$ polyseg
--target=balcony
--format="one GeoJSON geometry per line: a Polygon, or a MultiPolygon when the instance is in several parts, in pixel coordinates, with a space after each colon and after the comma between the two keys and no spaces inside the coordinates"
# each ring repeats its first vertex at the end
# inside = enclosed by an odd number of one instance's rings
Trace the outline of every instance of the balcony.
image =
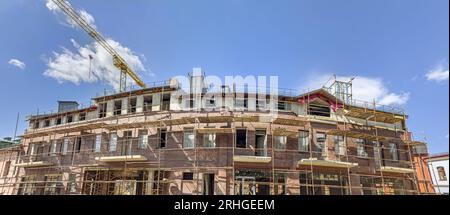
{"type": "Polygon", "coordinates": [[[96,161],[107,162],[116,162],[133,161],[147,161],[147,159],[145,156],[141,155],[123,155],[121,156],[96,156],[95,159],[96,161]]]}
{"type": "Polygon", "coordinates": [[[349,162],[347,153],[343,155],[336,154],[335,149],[334,149],[330,147],[319,147],[315,146],[317,147],[310,153],[312,154],[306,155],[309,157],[303,157],[298,160],[297,163],[298,166],[314,166],[321,167],[342,168],[350,168],[358,166],[358,163],[355,163],[349,162]]]}
{"type": "Polygon", "coordinates": [[[247,149],[249,148],[237,148],[235,151],[236,154],[232,157],[234,162],[245,163],[260,163],[264,164],[265,163],[269,163],[272,161],[272,157],[268,150],[265,148],[247,149]]]}
{"type": "Polygon", "coordinates": [[[26,168],[35,167],[40,167],[53,166],[54,164],[50,162],[44,161],[31,161],[27,162],[22,162],[14,165],[17,167],[22,167],[26,168]]]}
{"type": "Polygon", "coordinates": [[[353,163],[340,161],[330,160],[326,158],[322,159],[314,158],[309,158],[307,159],[300,159],[302,160],[298,161],[298,165],[318,166],[322,167],[326,167],[345,168],[351,168],[359,165],[357,163],[353,163]]]}
{"type": "Polygon", "coordinates": [[[367,102],[362,101],[352,100],[350,104],[346,105],[344,110],[344,114],[351,117],[359,118],[367,120],[373,120],[378,122],[391,123],[395,123],[404,121],[406,119],[406,115],[403,109],[396,107],[381,105],[372,104],[367,102]]]}
{"type": "Polygon", "coordinates": [[[270,163],[272,159],[271,157],[263,156],[250,156],[240,155],[236,155],[232,157],[234,162],[249,163],[270,163]]]}
{"type": "Polygon", "coordinates": [[[406,174],[410,173],[414,173],[414,170],[410,168],[397,167],[391,166],[382,166],[377,170],[381,172],[392,173],[402,173],[406,174]]]}
{"type": "Polygon", "coordinates": [[[20,157],[20,161],[13,166],[26,168],[39,167],[44,167],[51,166],[55,165],[55,160],[49,159],[46,158],[42,152],[41,154],[25,155],[21,155],[20,157]]]}
{"type": "Polygon", "coordinates": [[[100,153],[96,153],[95,158],[94,156],[95,161],[106,162],[133,162],[146,161],[149,159],[145,155],[145,150],[144,150],[138,146],[138,140],[134,138],[126,138],[118,140],[117,145],[111,146],[104,151],[100,153]]]}

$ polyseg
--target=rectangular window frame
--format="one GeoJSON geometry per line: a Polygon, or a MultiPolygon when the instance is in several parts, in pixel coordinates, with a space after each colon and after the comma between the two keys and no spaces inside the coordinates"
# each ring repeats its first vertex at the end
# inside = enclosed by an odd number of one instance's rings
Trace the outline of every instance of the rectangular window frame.
{"type": "Polygon", "coordinates": [[[63,155],[67,155],[68,151],[69,143],[69,138],[67,137],[63,139],[63,141],[61,149],[61,154],[63,155]]]}
{"type": "Polygon", "coordinates": [[[183,148],[188,149],[190,149],[195,148],[196,134],[194,129],[192,128],[188,128],[183,130],[183,148]],[[190,142],[191,141],[193,142],[190,142]]]}
{"type": "Polygon", "coordinates": [[[157,148],[159,149],[166,148],[167,146],[167,128],[158,128],[157,131],[158,138],[157,141],[158,139],[157,148]]]}
{"type": "Polygon", "coordinates": [[[192,172],[183,172],[182,179],[184,181],[190,181],[194,180],[194,173],[192,172]]]}
{"type": "Polygon", "coordinates": [[[283,135],[275,135],[273,136],[274,144],[274,149],[277,150],[286,150],[287,148],[287,136],[283,135]]]}
{"type": "Polygon", "coordinates": [[[366,140],[361,138],[357,138],[356,140],[355,138],[355,143],[357,147],[357,157],[366,158],[368,158],[368,153],[366,149],[366,140]]]}
{"type": "Polygon", "coordinates": [[[397,144],[395,143],[391,143],[387,144],[389,145],[389,152],[391,156],[391,160],[394,161],[399,161],[398,148],[397,144]]]}
{"type": "Polygon", "coordinates": [[[110,137],[108,147],[108,151],[111,152],[116,152],[117,150],[118,134],[115,132],[111,133],[110,132],[110,137]]]}
{"type": "Polygon", "coordinates": [[[144,149],[148,148],[148,130],[144,129],[142,129],[138,131],[138,149],[144,149]]]}
{"type": "Polygon", "coordinates": [[[298,150],[301,152],[309,152],[310,150],[309,146],[310,144],[309,135],[309,131],[304,130],[300,130],[302,131],[299,131],[298,144],[298,150]]]}
{"type": "Polygon", "coordinates": [[[335,135],[333,136],[334,150],[335,154],[341,156],[346,156],[347,154],[346,137],[342,135],[335,135]]]}
{"type": "Polygon", "coordinates": [[[217,134],[215,133],[207,133],[203,134],[203,147],[208,148],[215,148],[217,143],[217,134]]]}
{"type": "Polygon", "coordinates": [[[247,148],[248,144],[247,135],[248,137],[248,130],[245,128],[237,128],[236,131],[236,148],[247,148]],[[241,138],[239,138],[239,134],[243,135],[243,137],[241,138]],[[244,133],[239,133],[242,132],[244,133]],[[243,142],[244,144],[241,143],[243,142]],[[243,140],[240,140],[241,139],[243,140]]]}
{"type": "Polygon", "coordinates": [[[101,152],[102,138],[102,134],[96,134],[95,138],[94,147],[94,151],[95,153],[99,153],[101,152]]]}

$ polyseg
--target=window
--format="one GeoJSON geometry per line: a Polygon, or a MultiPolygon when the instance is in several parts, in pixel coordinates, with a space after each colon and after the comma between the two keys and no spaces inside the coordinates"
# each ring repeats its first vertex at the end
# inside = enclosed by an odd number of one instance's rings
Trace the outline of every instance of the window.
{"type": "Polygon", "coordinates": [[[207,99],[205,103],[205,107],[210,108],[214,108],[215,106],[215,100],[213,95],[211,98],[207,99]]]}
{"type": "Polygon", "coordinates": [[[214,191],[215,186],[214,181],[215,175],[210,173],[204,173],[203,176],[203,185],[202,194],[205,195],[214,195],[215,192],[214,191]]]}
{"type": "Polygon", "coordinates": [[[444,167],[440,166],[438,166],[437,169],[439,177],[439,181],[445,181],[447,180],[446,173],[444,167]]]}
{"type": "Polygon", "coordinates": [[[127,130],[129,131],[123,131],[123,139],[120,143],[121,148],[120,153],[121,151],[121,155],[131,155],[133,150],[132,146],[133,144],[133,143],[132,139],[133,135],[131,130],[127,130]]]}
{"type": "Polygon", "coordinates": [[[278,110],[286,110],[286,102],[282,101],[279,101],[277,105],[278,110]]]}
{"type": "Polygon", "coordinates": [[[30,144],[29,148],[28,149],[28,155],[34,155],[34,152],[35,144],[30,144]]]}
{"type": "Polygon", "coordinates": [[[286,149],[287,137],[288,136],[274,136],[275,149],[284,150],[286,149]]]}
{"type": "Polygon", "coordinates": [[[166,147],[167,135],[167,130],[165,129],[158,129],[158,137],[159,135],[158,142],[158,148],[164,148],[166,147]]]}
{"type": "Polygon", "coordinates": [[[188,103],[188,107],[190,107],[187,109],[193,109],[194,107],[194,100],[192,99],[185,101],[188,103]]]}
{"type": "Polygon", "coordinates": [[[324,143],[326,140],[326,134],[324,133],[317,133],[316,136],[316,141],[319,143],[324,143]]]}
{"type": "Polygon", "coordinates": [[[368,156],[368,154],[365,148],[365,140],[363,139],[356,139],[357,149],[357,155],[358,157],[362,157],[367,158],[368,156]]]}
{"type": "Polygon", "coordinates": [[[44,123],[44,127],[49,127],[50,125],[50,120],[45,120],[44,123]]]}
{"type": "Polygon", "coordinates": [[[267,110],[267,103],[268,103],[266,99],[264,98],[260,98],[258,95],[258,98],[256,100],[256,105],[257,109],[261,111],[263,110],[267,110]]]}
{"type": "Polygon", "coordinates": [[[21,182],[19,186],[18,194],[21,195],[32,195],[34,194],[36,189],[35,190],[36,182],[35,184],[36,178],[36,176],[32,175],[30,176],[26,176],[21,178],[21,182]]]}
{"type": "Polygon", "coordinates": [[[140,149],[144,149],[148,147],[148,130],[139,130],[138,137],[138,148],[140,149]]]}
{"type": "Polygon", "coordinates": [[[69,174],[69,179],[68,186],[69,192],[74,193],[76,193],[77,192],[76,187],[76,174],[69,174]]]}
{"type": "Polygon", "coordinates": [[[39,121],[35,121],[33,125],[34,130],[35,129],[39,128],[39,121]]]}
{"type": "Polygon", "coordinates": [[[61,175],[46,175],[44,179],[45,183],[44,191],[44,195],[53,195],[60,194],[62,186],[61,181],[61,175]]]}
{"type": "Polygon", "coordinates": [[[153,96],[151,95],[147,96],[144,96],[144,109],[145,113],[147,111],[152,111],[152,102],[153,96]]]}
{"type": "Polygon", "coordinates": [[[392,160],[397,161],[399,160],[398,155],[397,145],[394,143],[389,143],[389,152],[391,155],[392,160]]]}
{"type": "Polygon", "coordinates": [[[188,130],[184,130],[183,139],[183,148],[194,148],[195,144],[195,134],[193,129],[186,129],[188,130]]]}
{"type": "Polygon", "coordinates": [[[313,193],[313,188],[311,185],[313,182],[312,177],[312,173],[308,172],[303,172],[303,171],[299,173],[299,179],[300,191],[300,195],[312,195],[313,193]]]}
{"type": "Polygon", "coordinates": [[[114,102],[113,115],[119,115],[121,114],[122,104],[122,100],[117,100],[115,101],[114,102]]]}
{"type": "Polygon", "coordinates": [[[204,147],[208,147],[213,148],[216,146],[216,134],[214,133],[208,133],[204,134],[204,147]]]}
{"type": "Polygon", "coordinates": [[[63,145],[61,149],[62,151],[62,155],[66,155],[68,150],[69,139],[68,138],[64,138],[63,143],[63,145]]]}
{"type": "Polygon", "coordinates": [[[81,121],[84,121],[86,118],[86,113],[80,113],[79,115],[79,119],[77,120],[81,121]]]}
{"type": "Polygon", "coordinates": [[[48,156],[51,156],[52,154],[52,145],[53,144],[49,143],[48,148],[48,156]]]}
{"type": "Polygon", "coordinates": [[[193,176],[195,175],[191,172],[184,172],[182,177],[184,177],[181,179],[186,180],[193,180],[193,176]]]}
{"type": "Polygon", "coordinates": [[[344,137],[340,135],[336,135],[335,137],[334,135],[334,142],[335,150],[335,154],[340,155],[346,155],[346,145],[344,139],[344,137]]]}
{"type": "Polygon", "coordinates": [[[44,144],[38,144],[37,147],[37,154],[36,155],[42,156],[44,153],[44,144]]]}
{"type": "Polygon", "coordinates": [[[58,125],[62,124],[62,118],[57,118],[56,121],[56,125],[58,125]]]}
{"type": "Polygon", "coordinates": [[[66,119],[67,123],[69,123],[73,122],[73,117],[74,116],[71,115],[67,116],[67,121],[66,119]]]}
{"type": "Polygon", "coordinates": [[[236,132],[236,147],[239,148],[246,148],[247,144],[247,130],[245,129],[237,129],[236,132]]]}
{"type": "Polygon", "coordinates": [[[266,157],[267,155],[267,138],[266,131],[264,130],[256,130],[255,135],[255,155],[258,156],[266,157]]]}
{"type": "Polygon", "coordinates": [[[82,140],[81,137],[77,137],[76,140],[75,148],[75,152],[78,153],[81,151],[82,140]]]}
{"type": "Polygon", "coordinates": [[[138,98],[130,98],[128,106],[128,113],[136,113],[137,99],[138,98]]]}
{"type": "Polygon", "coordinates": [[[50,148],[51,148],[50,153],[50,154],[54,156],[55,155],[56,155],[57,146],[57,142],[58,141],[54,140],[53,141],[50,148]]]}
{"type": "Polygon", "coordinates": [[[361,194],[366,195],[376,195],[376,183],[374,178],[373,177],[365,176],[360,176],[360,186],[362,190],[361,189],[361,194]]]}
{"type": "Polygon", "coordinates": [[[97,134],[96,137],[95,141],[94,152],[98,153],[101,152],[102,136],[101,134],[97,134]]]}
{"type": "Polygon", "coordinates": [[[167,93],[163,94],[162,106],[162,110],[164,111],[168,111],[170,108],[170,93],[167,93]]]}
{"type": "Polygon", "coordinates": [[[2,176],[4,177],[8,176],[10,168],[11,162],[12,161],[6,161],[4,167],[2,176]]]}
{"type": "Polygon", "coordinates": [[[235,107],[238,109],[246,109],[247,107],[248,102],[246,98],[242,98],[242,97],[240,98],[236,98],[235,101],[235,107]]]}
{"type": "Polygon", "coordinates": [[[330,108],[331,107],[322,105],[314,104],[310,104],[308,110],[310,115],[322,116],[326,117],[330,117],[330,108]]]}
{"type": "Polygon", "coordinates": [[[327,138],[325,133],[316,133],[316,145],[318,152],[322,152],[322,156],[327,156],[328,151],[326,147],[326,138],[327,138]]]}
{"type": "Polygon", "coordinates": [[[113,152],[116,151],[117,145],[117,140],[118,138],[117,133],[112,133],[110,134],[109,147],[109,152],[113,152]]]}
{"type": "Polygon", "coordinates": [[[101,103],[97,106],[99,106],[99,116],[97,117],[102,118],[106,116],[107,104],[105,103],[101,103]]]}
{"type": "Polygon", "coordinates": [[[300,131],[299,134],[298,145],[299,151],[309,151],[309,132],[307,131],[300,131]]]}

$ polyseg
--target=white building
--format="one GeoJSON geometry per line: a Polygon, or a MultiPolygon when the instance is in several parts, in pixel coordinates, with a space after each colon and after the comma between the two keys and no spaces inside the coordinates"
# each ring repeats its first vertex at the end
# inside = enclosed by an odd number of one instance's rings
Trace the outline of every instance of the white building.
{"type": "Polygon", "coordinates": [[[430,155],[427,160],[432,180],[433,185],[436,193],[443,194],[449,194],[449,181],[448,177],[449,173],[449,154],[447,153],[441,153],[443,154],[430,155]]]}

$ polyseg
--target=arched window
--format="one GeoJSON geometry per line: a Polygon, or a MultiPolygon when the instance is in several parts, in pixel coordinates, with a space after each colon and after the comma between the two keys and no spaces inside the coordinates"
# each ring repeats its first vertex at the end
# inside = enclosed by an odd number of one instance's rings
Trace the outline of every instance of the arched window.
{"type": "Polygon", "coordinates": [[[439,177],[439,180],[442,181],[446,181],[447,179],[444,167],[440,166],[438,167],[437,168],[438,173],[439,177]]]}

